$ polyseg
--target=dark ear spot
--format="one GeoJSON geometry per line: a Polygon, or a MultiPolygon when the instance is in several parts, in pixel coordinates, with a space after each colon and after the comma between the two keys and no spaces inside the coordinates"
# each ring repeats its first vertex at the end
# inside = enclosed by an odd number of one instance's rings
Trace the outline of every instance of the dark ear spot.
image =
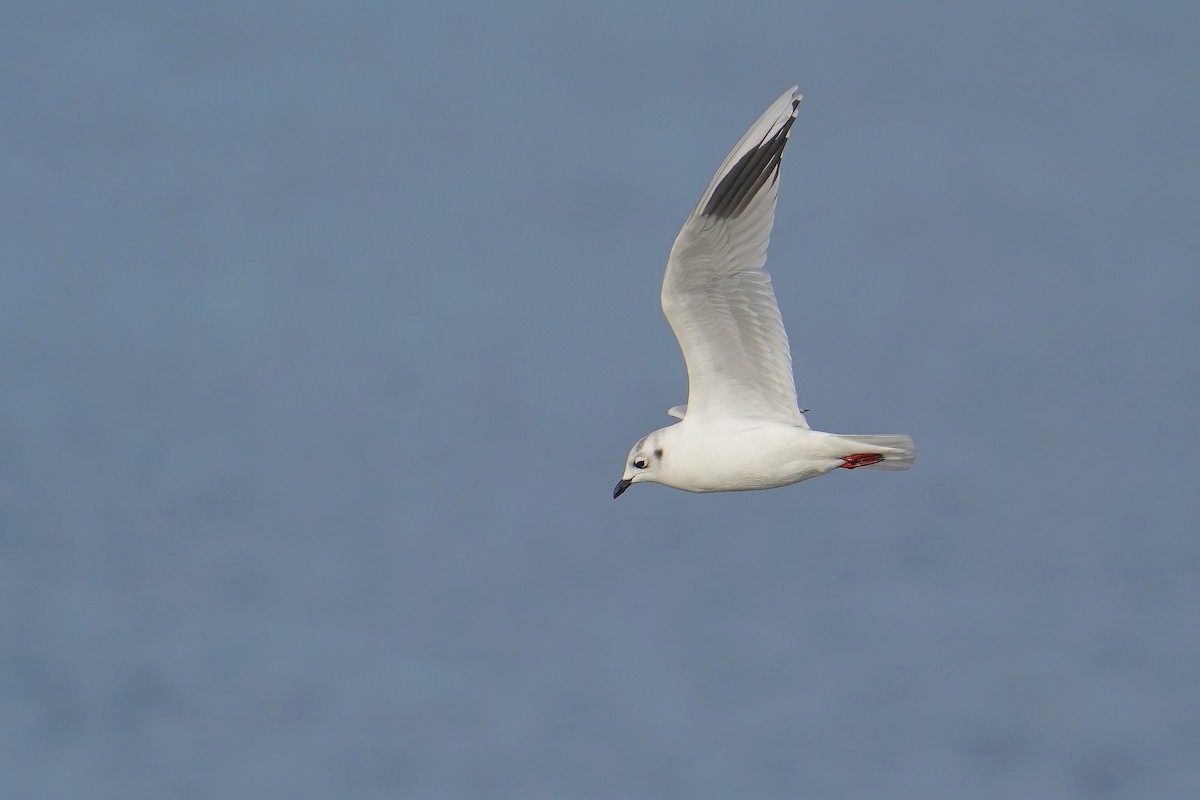
{"type": "Polygon", "coordinates": [[[654,455],[656,459],[661,460],[663,455],[663,448],[656,448],[654,451],[654,455]]]}

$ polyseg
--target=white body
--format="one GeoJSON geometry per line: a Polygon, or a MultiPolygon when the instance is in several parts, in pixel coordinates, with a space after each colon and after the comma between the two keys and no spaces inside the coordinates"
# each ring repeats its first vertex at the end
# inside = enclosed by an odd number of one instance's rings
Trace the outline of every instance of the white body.
{"type": "Polygon", "coordinates": [[[655,482],[694,492],[766,489],[795,483],[839,468],[908,469],[917,455],[910,438],[903,435],[841,435],[811,431],[797,404],[788,342],[768,274],[764,267],[777,196],[780,160],[801,99],[794,86],[770,106],[726,158],[681,230],[672,249],[662,287],[662,306],[683,351],[689,378],[689,404],[669,409],[681,422],[647,435],[633,447],[614,498],[634,483],[655,482]]]}
{"type": "Polygon", "coordinates": [[[716,420],[690,419],[655,432],[656,447],[648,450],[662,449],[664,455],[657,459],[656,482],[692,492],[737,491],[777,488],[822,475],[845,466],[844,456],[859,453],[880,453],[886,458],[869,469],[907,469],[915,456],[911,449],[911,440],[905,436],[864,436],[858,439],[775,422],[758,420],[716,420]]]}

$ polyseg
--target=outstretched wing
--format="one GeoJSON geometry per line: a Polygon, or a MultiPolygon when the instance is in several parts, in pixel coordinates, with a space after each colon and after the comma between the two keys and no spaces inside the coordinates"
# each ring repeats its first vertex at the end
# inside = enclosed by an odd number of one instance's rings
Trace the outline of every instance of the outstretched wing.
{"type": "Polygon", "coordinates": [[[797,405],[788,341],[768,274],[763,268],[775,211],[781,157],[801,99],[794,86],[763,113],[724,161],[681,230],[671,250],[662,290],[662,307],[683,351],[689,378],[687,414],[713,418],[731,417],[772,419],[808,427],[797,405]]]}

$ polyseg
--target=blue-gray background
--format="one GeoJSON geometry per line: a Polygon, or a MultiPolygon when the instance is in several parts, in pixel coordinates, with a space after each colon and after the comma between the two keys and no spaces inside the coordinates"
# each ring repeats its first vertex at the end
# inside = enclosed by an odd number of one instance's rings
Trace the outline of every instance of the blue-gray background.
{"type": "Polygon", "coordinates": [[[10,3],[0,26],[0,625],[0,795],[7,797],[783,798],[788,797],[1192,798],[1200,781],[1200,512],[1198,505],[1198,129],[1194,3],[805,4],[611,2],[584,9],[551,1],[519,4],[231,3],[10,3]],[[628,447],[686,397],[683,364],[656,302],[662,266],[676,229],[728,149],[768,102],[794,82],[807,94],[788,150],[770,263],[793,344],[801,400],[821,430],[912,433],[923,455],[911,473],[842,473],[776,492],[697,496],[651,486],[609,499],[628,447]]]}

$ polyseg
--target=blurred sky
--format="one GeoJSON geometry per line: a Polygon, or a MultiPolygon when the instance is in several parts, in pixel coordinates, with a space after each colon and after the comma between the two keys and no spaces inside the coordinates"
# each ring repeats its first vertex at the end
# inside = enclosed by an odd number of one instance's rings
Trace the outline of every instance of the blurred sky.
{"type": "Polygon", "coordinates": [[[1182,798],[1200,797],[1200,412],[1200,93],[1196,3],[614,3],[7,3],[0,30],[0,795],[13,798],[793,798],[797,797],[1182,798]],[[843,473],[772,492],[698,496],[647,485],[611,500],[627,449],[687,396],[683,363],[657,303],[663,265],[676,231],[730,147],[768,103],[794,82],[806,93],[788,150],[769,264],[792,343],[800,400],[819,430],[913,434],[922,456],[910,473],[843,473]]]}

